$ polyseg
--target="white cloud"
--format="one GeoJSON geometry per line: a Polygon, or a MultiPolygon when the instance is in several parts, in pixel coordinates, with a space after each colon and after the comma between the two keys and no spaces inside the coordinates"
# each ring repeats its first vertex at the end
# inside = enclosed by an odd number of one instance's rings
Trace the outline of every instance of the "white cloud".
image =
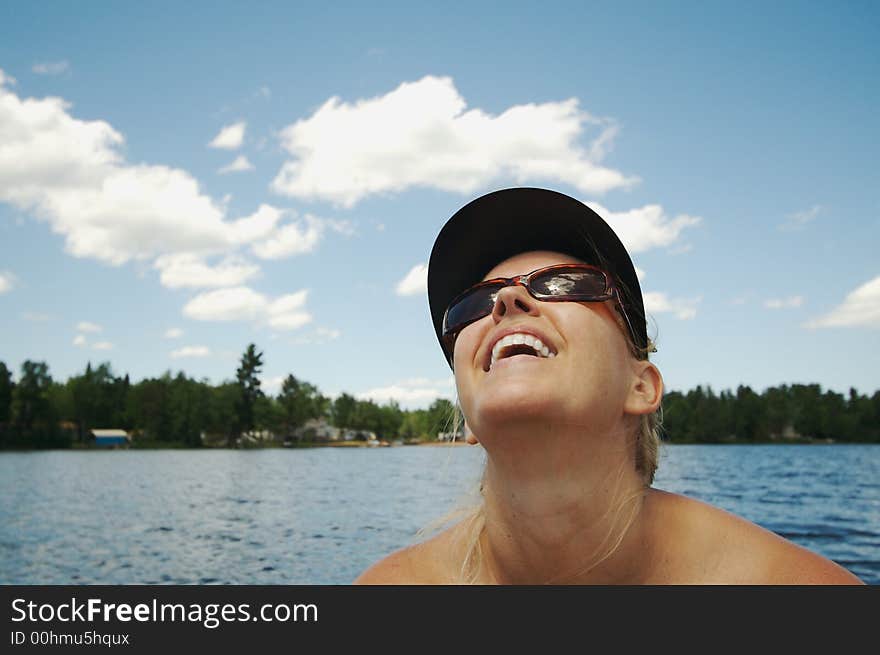
{"type": "Polygon", "coordinates": [[[221,149],[234,150],[240,148],[243,143],[246,126],[246,122],[242,121],[237,123],[223,127],[217,135],[208,145],[213,148],[221,149]]]}
{"type": "Polygon", "coordinates": [[[183,251],[206,252],[223,251],[229,247],[222,208],[200,191],[197,181],[185,171],[162,166],[126,165],[118,151],[124,143],[123,136],[104,121],[81,121],[68,114],[70,104],[59,98],[20,98],[5,86],[7,79],[0,74],[0,200],[47,221],[55,232],[65,237],[65,249],[76,257],[90,257],[106,263],[118,265],[133,259],[147,259],[163,253],[183,251]]]}
{"type": "Polygon", "coordinates": [[[79,334],[75,336],[72,343],[78,347],[84,347],[87,343],[84,335],[79,334]]]}
{"type": "Polygon", "coordinates": [[[170,352],[170,357],[174,359],[182,358],[203,357],[210,356],[211,352],[209,348],[205,346],[186,346],[170,352]]]}
{"type": "Polygon", "coordinates": [[[668,253],[672,255],[677,255],[684,254],[691,251],[693,249],[693,245],[690,243],[684,243],[669,249],[668,253]]]}
{"type": "Polygon", "coordinates": [[[802,228],[808,223],[813,221],[822,210],[822,205],[814,205],[808,209],[796,212],[786,216],[786,221],[779,225],[779,229],[785,231],[790,231],[802,228]]]}
{"type": "MultiPolygon", "coordinates": [[[[69,103],[59,98],[21,98],[10,90],[12,79],[0,69],[0,203],[8,203],[47,222],[65,241],[65,249],[74,256],[91,258],[112,265],[151,260],[163,283],[171,287],[240,286],[258,274],[259,267],[236,256],[236,251],[251,244],[262,257],[276,258],[313,250],[327,228],[350,234],[348,222],[313,219],[281,225],[285,210],[262,204],[252,215],[232,221],[227,218],[228,197],[218,202],[201,192],[198,182],[186,171],[159,165],[127,164],[121,153],[125,138],[105,121],[83,121],[71,116],[69,103]]],[[[8,290],[10,280],[4,272],[0,288],[8,290]]]]}
{"type": "Polygon", "coordinates": [[[321,345],[337,339],[341,336],[341,331],[334,328],[318,327],[315,331],[310,334],[298,337],[292,340],[292,343],[296,345],[321,345]]]}
{"type": "Polygon", "coordinates": [[[772,309],[780,309],[800,307],[803,303],[804,299],[802,296],[792,296],[792,297],[780,299],[768,299],[764,301],[764,307],[772,309]]]}
{"type": "Polygon", "coordinates": [[[76,330],[80,332],[97,333],[102,331],[103,327],[97,324],[89,322],[84,321],[77,323],[76,330]]]}
{"type": "Polygon", "coordinates": [[[240,285],[257,275],[260,270],[258,266],[248,263],[237,256],[228,256],[215,266],[208,266],[202,257],[189,253],[181,253],[170,255],[164,255],[156,259],[154,266],[161,271],[160,279],[162,284],[169,288],[229,287],[240,285]]]}
{"type": "Polygon", "coordinates": [[[406,296],[427,293],[427,264],[420,263],[414,266],[398,283],[396,287],[396,294],[402,296],[406,296]]]}
{"type": "Polygon", "coordinates": [[[438,398],[440,394],[436,389],[430,388],[412,388],[396,385],[389,385],[391,386],[374,388],[364,392],[357,394],[357,398],[362,400],[369,399],[379,403],[384,403],[392,400],[409,403],[423,401],[430,401],[438,398]]]}
{"type": "Polygon", "coordinates": [[[309,323],[313,317],[304,309],[308,291],[304,290],[272,299],[247,287],[235,287],[203,293],[197,296],[187,303],[183,310],[184,315],[193,319],[207,321],[249,321],[267,325],[272,328],[284,330],[295,329],[309,323]]]}
{"type": "Polygon", "coordinates": [[[254,214],[231,222],[227,228],[228,238],[232,243],[243,244],[267,238],[273,233],[280,219],[284,216],[285,212],[270,205],[262,204],[254,214]]]}
{"type": "Polygon", "coordinates": [[[347,237],[353,236],[356,232],[355,226],[352,222],[347,220],[325,219],[320,219],[325,227],[337,233],[347,237]]]}
{"type": "Polygon", "coordinates": [[[311,252],[316,246],[323,232],[324,223],[319,219],[307,214],[305,220],[298,223],[289,223],[277,229],[270,238],[252,246],[252,252],[261,259],[277,259],[292,255],[296,255],[311,252]]]}
{"type": "Polygon", "coordinates": [[[67,72],[70,68],[70,63],[66,60],[61,60],[59,61],[35,63],[32,68],[32,72],[42,75],[58,75],[67,72]]]}
{"type": "Polygon", "coordinates": [[[183,331],[179,328],[169,328],[164,334],[164,338],[169,339],[174,339],[179,338],[183,335],[183,331]]]}
{"type": "Polygon", "coordinates": [[[622,212],[614,212],[595,202],[586,202],[589,206],[601,216],[614,230],[630,253],[642,252],[654,248],[669,246],[675,242],[685,228],[698,225],[702,218],[681,214],[672,218],[667,216],[662,206],[653,204],[622,212]]]}
{"type": "Polygon", "coordinates": [[[282,375],[278,376],[264,377],[261,381],[261,388],[266,395],[275,396],[279,394],[283,385],[284,380],[286,379],[287,375],[282,375]]]}
{"type": "Polygon", "coordinates": [[[258,320],[268,304],[266,297],[247,287],[235,287],[208,292],[198,295],[187,303],[183,310],[184,315],[197,320],[214,321],[258,320]]]}
{"type": "Polygon", "coordinates": [[[369,400],[382,404],[394,399],[403,406],[411,407],[428,405],[437,398],[453,399],[454,395],[454,378],[449,377],[439,380],[432,380],[424,378],[417,378],[398,381],[388,386],[375,388],[356,394],[357,399],[369,400]]]}
{"type": "Polygon", "coordinates": [[[238,172],[254,170],[254,166],[250,162],[247,157],[243,155],[239,155],[234,161],[218,170],[218,173],[223,174],[234,172],[238,172]]]}
{"type": "Polygon", "coordinates": [[[841,304],[826,314],[808,322],[805,327],[815,328],[836,327],[867,327],[880,328],[880,276],[877,276],[849,293],[841,304]]]}
{"type": "Polygon", "coordinates": [[[115,346],[110,342],[105,341],[101,342],[93,343],[92,348],[95,350],[111,350],[115,346]]]}
{"type": "Polygon", "coordinates": [[[41,313],[30,312],[26,311],[21,314],[21,318],[28,321],[35,322],[46,322],[52,319],[49,314],[41,313]]]}
{"type": "Polygon", "coordinates": [[[644,270],[634,265],[634,269],[637,276],[638,281],[641,283],[646,274],[644,270]]]}
{"type": "Polygon", "coordinates": [[[495,116],[478,109],[469,109],[450,78],[427,76],[417,81],[404,83],[385,95],[349,103],[333,96],[311,115],[282,129],[281,143],[293,158],[282,166],[272,185],[277,192],[302,199],[328,200],[348,208],[370,194],[397,192],[413,187],[427,187],[467,194],[506,178],[521,183],[542,180],[569,184],[584,192],[597,193],[634,184],[638,180],[599,164],[617,129],[611,120],[597,118],[580,109],[577,98],[562,101],[513,106],[495,116]],[[597,132],[591,145],[584,147],[579,144],[590,127],[597,132]]]}
{"type": "Polygon", "coordinates": [[[312,318],[310,314],[304,310],[308,290],[302,290],[295,293],[280,297],[269,303],[268,308],[268,323],[272,328],[289,330],[298,328],[310,322],[312,318]]]}
{"type": "Polygon", "coordinates": [[[0,271],[0,295],[9,291],[14,287],[16,278],[11,272],[7,271],[0,271]]]}
{"type": "Polygon", "coordinates": [[[683,298],[669,298],[665,293],[659,292],[648,292],[643,294],[643,300],[646,313],[673,313],[677,319],[686,320],[693,319],[696,315],[696,310],[697,306],[701,300],[701,297],[687,299],[683,298]]]}
{"type": "Polygon", "coordinates": [[[341,336],[341,331],[334,328],[318,327],[316,330],[316,336],[328,340],[335,340],[341,336]]]}

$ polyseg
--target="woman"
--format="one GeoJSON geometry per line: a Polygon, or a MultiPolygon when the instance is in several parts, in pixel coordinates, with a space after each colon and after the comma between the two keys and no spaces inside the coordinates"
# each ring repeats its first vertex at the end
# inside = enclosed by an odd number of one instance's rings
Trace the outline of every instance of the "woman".
{"type": "Polygon", "coordinates": [[[471,442],[480,441],[488,456],[481,486],[482,503],[469,516],[429,540],[390,555],[364,572],[356,582],[364,584],[750,584],[855,584],[861,582],[842,567],[749,522],[707,504],[650,487],[657,464],[657,418],[663,391],[661,374],[647,356],[654,349],[646,334],[645,315],[638,279],[629,255],[611,228],[588,207],[569,197],[549,190],[521,188],[494,192],[469,203],[450,219],[437,237],[429,263],[428,290],[433,322],[440,344],[455,375],[458,397],[471,442]]]}

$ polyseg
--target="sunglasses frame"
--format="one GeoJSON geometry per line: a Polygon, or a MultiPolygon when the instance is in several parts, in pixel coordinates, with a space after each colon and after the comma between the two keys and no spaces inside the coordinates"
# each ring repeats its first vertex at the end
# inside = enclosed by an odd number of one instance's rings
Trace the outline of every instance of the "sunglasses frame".
{"type": "MultiPolygon", "coordinates": [[[[635,331],[623,305],[621,295],[610,274],[600,268],[587,264],[557,264],[536,269],[529,273],[508,278],[501,277],[482,281],[470,287],[455,297],[449,304],[444,313],[442,326],[442,344],[449,363],[453,363],[454,345],[458,335],[465,327],[491,314],[494,309],[494,302],[490,311],[453,326],[446,326],[450,309],[477,289],[485,287],[496,287],[499,292],[504,288],[511,286],[523,286],[532,298],[542,302],[602,302],[608,300],[615,300],[615,308],[621,315],[628,331],[630,341],[635,353],[639,356],[635,344],[637,343],[635,331]],[[531,281],[535,276],[555,270],[587,270],[601,273],[605,281],[605,293],[599,295],[589,294],[563,294],[559,295],[539,293],[532,288],[531,281]]],[[[644,358],[643,354],[638,358],[644,358]]]]}

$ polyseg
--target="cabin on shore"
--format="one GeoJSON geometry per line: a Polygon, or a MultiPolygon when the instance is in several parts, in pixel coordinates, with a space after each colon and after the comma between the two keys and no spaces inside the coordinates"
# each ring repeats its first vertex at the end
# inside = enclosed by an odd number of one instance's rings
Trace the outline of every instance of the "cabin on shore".
{"type": "Polygon", "coordinates": [[[303,442],[322,442],[339,441],[341,430],[338,428],[329,424],[324,418],[313,418],[305,421],[303,425],[297,428],[293,432],[293,440],[303,442]]]}
{"type": "Polygon", "coordinates": [[[125,430],[117,429],[91,429],[90,434],[93,440],[93,444],[98,447],[107,448],[116,448],[129,446],[131,442],[131,437],[125,430]]]}
{"type": "Polygon", "coordinates": [[[343,431],[343,441],[353,441],[378,442],[378,438],[375,432],[361,429],[347,429],[343,431]]]}

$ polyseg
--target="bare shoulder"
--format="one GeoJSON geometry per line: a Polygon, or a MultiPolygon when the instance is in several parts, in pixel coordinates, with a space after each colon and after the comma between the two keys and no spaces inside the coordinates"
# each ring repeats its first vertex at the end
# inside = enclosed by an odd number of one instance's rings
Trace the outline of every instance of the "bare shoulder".
{"type": "Polygon", "coordinates": [[[864,584],[859,578],[831,560],[794,543],[741,517],[704,502],[676,494],[652,489],[651,497],[656,509],[655,514],[668,529],[667,552],[671,548],[684,555],[680,557],[666,556],[671,570],[676,572],[676,577],[689,582],[715,584],[800,585],[829,584],[864,584]]]}
{"type": "Polygon", "coordinates": [[[456,527],[454,526],[425,541],[399,550],[383,558],[364,571],[353,583],[360,585],[421,585],[452,584],[456,581],[451,568],[453,543],[456,527]]]}

